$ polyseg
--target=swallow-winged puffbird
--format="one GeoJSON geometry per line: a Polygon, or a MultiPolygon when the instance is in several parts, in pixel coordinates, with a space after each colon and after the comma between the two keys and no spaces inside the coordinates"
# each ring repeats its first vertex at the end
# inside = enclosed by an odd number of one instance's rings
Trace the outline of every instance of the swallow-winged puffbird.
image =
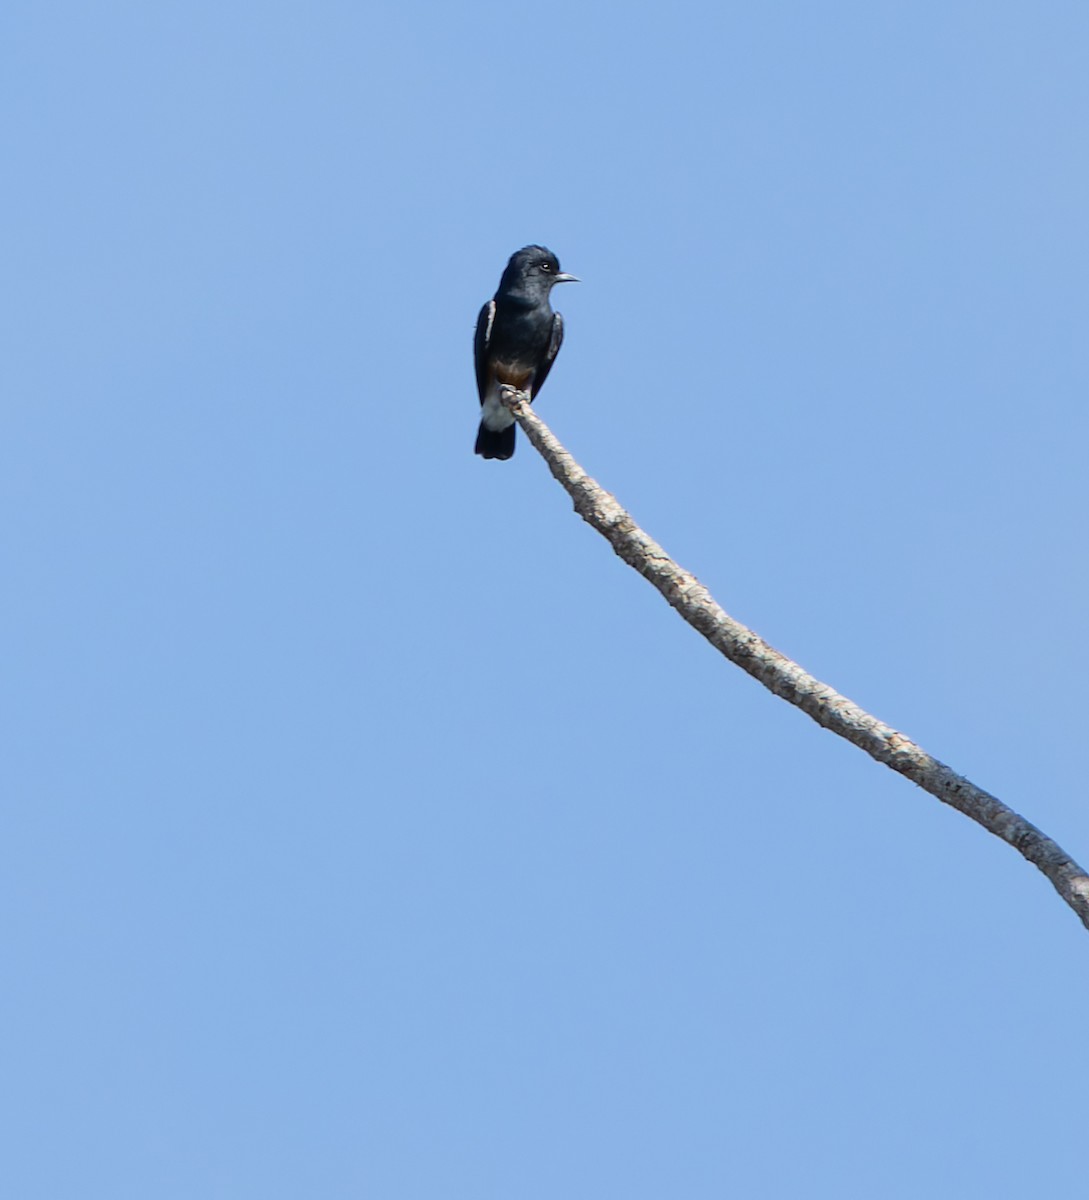
{"type": "Polygon", "coordinates": [[[543,385],[561,345],[564,331],[562,316],[552,310],[549,299],[552,288],[556,283],[578,281],[573,275],[561,273],[557,256],[542,246],[530,245],[512,254],[493,299],[483,306],[477,322],[474,345],[474,357],[482,416],[474,451],[487,459],[509,460],[515,449],[515,419],[499,399],[502,384],[527,392],[532,402],[543,385]]]}

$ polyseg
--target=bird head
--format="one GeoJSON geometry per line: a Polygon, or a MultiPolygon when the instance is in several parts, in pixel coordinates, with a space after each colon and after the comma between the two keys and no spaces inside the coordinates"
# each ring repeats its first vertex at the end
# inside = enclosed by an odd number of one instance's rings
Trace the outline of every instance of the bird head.
{"type": "Polygon", "coordinates": [[[546,248],[538,245],[530,245],[519,250],[511,256],[500,283],[499,293],[516,293],[534,297],[546,298],[554,285],[558,283],[579,281],[576,276],[562,272],[556,255],[546,248]]]}

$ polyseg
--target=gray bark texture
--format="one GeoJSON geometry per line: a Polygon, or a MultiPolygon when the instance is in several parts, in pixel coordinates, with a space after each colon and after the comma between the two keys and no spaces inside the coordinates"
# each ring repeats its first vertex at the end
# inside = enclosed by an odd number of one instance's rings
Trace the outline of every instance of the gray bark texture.
{"type": "Polygon", "coordinates": [[[581,468],[530,406],[525,394],[508,388],[503,400],[572,500],[577,513],[608,540],[616,554],[650,582],[674,609],[724,656],[759,681],[774,694],[805,711],[817,723],[840,736],[1007,842],[1042,872],[1089,930],[1089,876],[1057,843],[1001,801],[953,771],[898,731],[884,724],[763,641],[758,635],[729,616],[695,577],[681,567],[639,527],[623,507],[581,468]]]}

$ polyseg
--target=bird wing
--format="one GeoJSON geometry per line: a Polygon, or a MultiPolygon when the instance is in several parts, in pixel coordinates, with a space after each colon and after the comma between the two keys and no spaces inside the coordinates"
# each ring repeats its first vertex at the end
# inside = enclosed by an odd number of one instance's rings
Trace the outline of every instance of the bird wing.
{"type": "Polygon", "coordinates": [[[496,311],[496,303],[494,299],[483,306],[479,315],[476,327],[474,341],[474,358],[480,403],[483,404],[490,382],[488,375],[488,357],[487,352],[496,311]]]}
{"type": "Polygon", "coordinates": [[[553,318],[550,342],[541,364],[536,373],[532,389],[532,393],[534,397],[538,394],[546,379],[562,344],[564,333],[564,325],[562,315],[554,312],[553,318]]]}

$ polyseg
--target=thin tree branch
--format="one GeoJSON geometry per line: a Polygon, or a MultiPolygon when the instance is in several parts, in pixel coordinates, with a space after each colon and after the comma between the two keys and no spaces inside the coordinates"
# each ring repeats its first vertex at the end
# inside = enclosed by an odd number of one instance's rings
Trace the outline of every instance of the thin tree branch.
{"type": "Polygon", "coordinates": [[[506,388],[503,400],[572,500],[577,513],[609,541],[617,555],[647,579],[680,615],[731,661],[754,677],[773,693],[803,710],[820,725],[834,732],[1010,844],[1042,872],[1089,930],[1089,876],[1058,844],[994,796],[954,772],[901,733],[883,723],[779,653],[748,628],[731,618],[698,580],[669,557],[662,547],[646,534],[619,503],[582,469],[530,407],[526,394],[506,388]]]}

